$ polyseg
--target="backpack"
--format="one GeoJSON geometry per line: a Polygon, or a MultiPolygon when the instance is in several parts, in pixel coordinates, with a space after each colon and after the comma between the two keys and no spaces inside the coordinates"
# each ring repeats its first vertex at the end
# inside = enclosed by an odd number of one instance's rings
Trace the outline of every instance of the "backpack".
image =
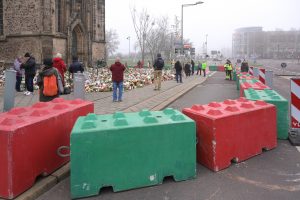
{"type": "Polygon", "coordinates": [[[164,66],[164,60],[162,58],[158,58],[156,64],[156,69],[161,70],[164,66]]]}
{"type": "Polygon", "coordinates": [[[53,74],[49,76],[44,76],[43,81],[44,88],[43,91],[44,96],[56,96],[58,93],[57,79],[55,75],[53,74]]]}

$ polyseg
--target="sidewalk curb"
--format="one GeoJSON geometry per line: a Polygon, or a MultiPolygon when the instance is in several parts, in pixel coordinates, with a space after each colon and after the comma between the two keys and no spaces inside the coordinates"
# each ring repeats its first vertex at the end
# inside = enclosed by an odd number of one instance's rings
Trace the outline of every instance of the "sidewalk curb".
{"type": "MultiPolygon", "coordinates": [[[[15,200],[31,200],[35,199],[53,187],[58,183],[66,178],[70,175],[70,162],[68,162],[60,168],[47,177],[34,184],[31,188],[26,191],[16,198],[15,200]]],[[[197,79],[185,88],[171,97],[161,103],[160,103],[151,109],[151,110],[156,111],[161,110],[165,108],[170,104],[183,95],[198,85],[202,84],[203,82],[207,80],[208,75],[207,77],[206,77],[202,80],[198,82],[197,79]]],[[[131,110],[135,110],[133,105],[132,107],[125,109],[129,111],[131,110]]],[[[1,197],[0,200],[2,200],[1,197]]]]}

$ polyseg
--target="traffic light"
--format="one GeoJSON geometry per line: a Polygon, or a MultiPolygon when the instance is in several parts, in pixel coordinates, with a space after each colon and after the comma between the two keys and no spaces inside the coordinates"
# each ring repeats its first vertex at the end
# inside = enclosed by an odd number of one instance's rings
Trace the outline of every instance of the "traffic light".
{"type": "Polygon", "coordinates": [[[194,55],[195,55],[195,48],[191,48],[191,53],[189,54],[194,55]]]}

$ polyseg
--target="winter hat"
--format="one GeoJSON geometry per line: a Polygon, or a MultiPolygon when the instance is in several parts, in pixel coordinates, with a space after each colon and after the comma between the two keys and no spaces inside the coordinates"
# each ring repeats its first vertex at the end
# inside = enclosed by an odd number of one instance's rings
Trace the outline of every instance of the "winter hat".
{"type": "Polygon", "coordinates": [[[24,57],[30,57],[30,53],[28,52],[26,53],[25,53],[24,57]]]}
{"type": "Polygon", "coordinates": [[[50,58],[46,58],[43,60],[43,64],[46,66],[52,66],[53,64],[52,59],[50,58]]]}
{"type": "Polygon", "coordinates": [[[54,56],[57,58],[62,58],[62,54],[60,53],[58,53],[54,56]]]}
{"type": "Polygon", "coordinates": [[[161,57],[161,54],[159,53],[158,52],[157,57],[161,57]]]}

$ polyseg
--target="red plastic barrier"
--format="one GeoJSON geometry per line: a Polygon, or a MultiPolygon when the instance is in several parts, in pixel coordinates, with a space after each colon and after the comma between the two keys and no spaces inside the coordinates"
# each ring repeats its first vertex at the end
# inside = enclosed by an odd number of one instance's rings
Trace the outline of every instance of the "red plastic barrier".
{"type": "Polygon", "coordinates": [[[86,115],[94,111],[94,106],[92,102],[84,101],[79,99],[75,100],[66,100],[58,98],[50,102],[39,102],[30,107],[15,108],[8,112],[0,114],[0,197],[11,199],[17,196],[29,188],[33,185],[37,176],[51,173],[67,162],[70,158],[62,158],[57,155],[56,151],[61,146],[70,146],[70,134],[74,124],[78,117],[86,115]]]}
{"type": "Polygon", "coordinates": [[[271,88],[267,86],[260,82],[253,83],[245,82],[243,83],[241,83],[240,86],[240,97],[243,97],[244,95],[244,90],[251,88],[256,89],[254,90],[258,90],[271,89],[271,88]]]}
{"type": "Polygon", "coordinates": [[[224,66],[217,66],[217,71],[221,72],[225,72],[224,66]]]}
{"type": "Polygon", "coordinates": [[[261,101],[250,101],[243,98],[236,100],[228,100],[219,103],[215,102],[205,105],[194,105],[190,108],[183,109],[183,113],[196,121],[198,142],[197,147],[197,162],[214,171],[218,171],[226,168],[230,166],[232,160],[239,162],[247,159],[261,153],[263,148],[272,149],[277,146],[276,113],[276,109],[274,105],[261,101]]]}

